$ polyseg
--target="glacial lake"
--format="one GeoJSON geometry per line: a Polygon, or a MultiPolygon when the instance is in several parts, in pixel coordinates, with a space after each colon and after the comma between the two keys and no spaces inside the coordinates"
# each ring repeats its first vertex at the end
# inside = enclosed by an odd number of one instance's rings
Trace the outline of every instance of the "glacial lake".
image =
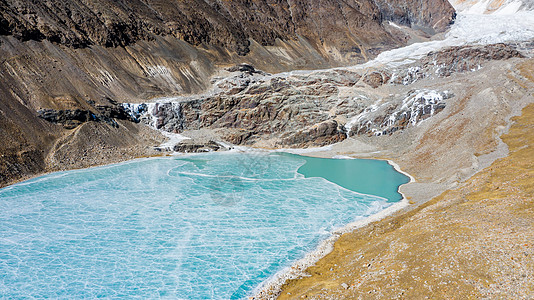
{"type": "Polygon", "coordinates": [[[245,299],[259,284],[313,250],[335,229],[383,210],[401,199],[397,186],[409,181],[408,177],[397,172],[386,161],[326,159],[312,158],[284,153],[212,153],[136,160],[113,165],[50,174],[0,189],[0,296],[7,298],[128,298],[209,299],[245,299]]]}

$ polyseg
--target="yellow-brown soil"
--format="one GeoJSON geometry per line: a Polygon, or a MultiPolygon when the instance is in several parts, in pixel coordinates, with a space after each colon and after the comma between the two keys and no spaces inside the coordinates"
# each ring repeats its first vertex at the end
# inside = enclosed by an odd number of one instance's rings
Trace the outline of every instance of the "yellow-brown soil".
{"type": "Polygon", "coordinates": [[[508,133],[502,137],[511,152],[507,157],[497,160],[489,167],[478,173],[454,190],[450,190],[408,213],[387,218],[343,236],[336,242],[334,250],[306,272],[313,276],[287,281],[279,299],[363,299],[384,298],[419,299],[427,297],[434,299],[470,299],[487,298],[534,299],[534,103],[523,109],[522,115],[513,119],[514,123],[508,133]]]}

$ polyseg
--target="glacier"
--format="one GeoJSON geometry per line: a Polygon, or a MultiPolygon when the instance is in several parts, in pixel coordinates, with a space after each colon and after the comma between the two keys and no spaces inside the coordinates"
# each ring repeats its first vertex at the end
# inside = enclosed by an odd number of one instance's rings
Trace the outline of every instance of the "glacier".
{"type": "Polygon", "coordinates": [[[364,64],[353,66],[348,69],[357,69],[374,68],[383,66],[396,67],[412,63],[416,60],[421,58],[430,52],[437,51],[448,47],[470,45],[485,45],[497,43],[517,43],[529,41],[534,39],[534,1],[530,0],[522,1],[513,1],[509,0],[503,1],[477,0],[472,1],[452,0],[450,2],[457,11],[457,18],[443,39],[438,39],[425,42],[416,43],[403,47],[380,53],[376,58],[364,64]]]}

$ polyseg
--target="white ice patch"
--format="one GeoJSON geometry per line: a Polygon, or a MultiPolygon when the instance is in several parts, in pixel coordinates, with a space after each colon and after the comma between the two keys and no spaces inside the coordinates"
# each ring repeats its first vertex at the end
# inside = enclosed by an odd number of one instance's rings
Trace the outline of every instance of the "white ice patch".
{"type": "Polygon", "coordinates": [[[528,0],[524,1],[514,0],[508,0],[504,1],[500,0],[487,0],[483,1],[477,0],[470,0],[466,1],[462,0],[450,0],[450,2],[456,10],[458,12],[465,14],[508,14],[508,15],[517,13],[519,11],[523,11],[531,9],[534,3],[534,1],[528,0]]]}
{"type": "MultiPolygon", "coordinates": [[[[420,121],[420,118],[426,107],[430,108],[430,116],[434,116],[435,112],[436,105],[444,101],[444,95],[449,94],[446,92],[440,93],[433,90],[425,90],[423,91],[416,91],[415,96],[410,96],[404,99],[401,107],[399,111],[403,111],[410,110],[409,117],[410,115],[409,122],[413,127],[420,121]]],[[[394,118],[391,124],[388,123],[388,126],[392,126],[394,123],[396,115],[394,112],[392,115],[394,118]]]]}
{"type": "Polygon", "coordinates": [[[355,158],[345,155],[336,155],[331,158],[333,159],[348,159],[350,160],[355,159],[355,158]]]}
{"type": "Polygon", "coordinates": [[[159,131],[163,135],[167,137],[167,141],[158,146],[157,148],[167,151],[173,151],[174,146],[182,141],[190,138],[174,132],[170,132],[163,126],[158,129],[159,120],[158,109],[160,105],[166,106],[171,111],[179,115],[181,108],[179,102],[164,102],[161,98],[159,102],[145,103],[138,104],[132,103],[122,103],[121,105],[130,116],[135,120],[143,123],[159,131]]]}
{"type": "Polygon", "coordinates": [[[106,87],[109,88],[111,85],[115,80],[114,76],[106,70],[99,70],[100,74],[100,75],[95,76],[96,78],[100,83],[101,84],[106,87]]]}
{"type": "Polygon", "coordinates": [[[444,100],[450,98],[451,94],[447,91],[439,92],[432,90],[418,90],[405,97],[400,103],[389,101],[378,104],[380,100],[366,109],[346,124],[345,129],[349,134],[354,130],[354,134],[371,134],[376,136],[380,136],[386,134],[390,134],[407,126],[415,126],[428,118],[433,116],[445,107],[444,100]]]}
{"type": "Polygon", "coordinates": [[[348,122],[345,124],[345,128],[346,132],[350,132],[350,131],[354,125],[359,124],[371,113],[377,111],[379,107],[378,102],[379,104],[380,100],[377,100],[375,103],[366,108],[359,114],[353,118],[348,122]]]}
{"type": "Polygon", "coordinates": [[[147,115],[148,105],[144,103],[137,104],[139,103],[121,103],[121,105],[128,114],[135,120],[139,122],[143,116],[147,115]]]}
{"type": "Polygon", "coordinates": [[[292,148],[276,149],[272,151],[274,152],[285,152],[293,154],[304,154],[308,153],[319,152],[328,151],[332,149],[332,145],[328,145],[326,146],[318,147],[314,147],[302,149],[298,148],[292,148]]]}
{"type": "Polygon", "coordinates": [[[495,14],[504,15],[509,15],[517,13],[521,8],[523,4],[521,1],[513,1],[502,7],[498,9],[495,13],[495,14]]]}

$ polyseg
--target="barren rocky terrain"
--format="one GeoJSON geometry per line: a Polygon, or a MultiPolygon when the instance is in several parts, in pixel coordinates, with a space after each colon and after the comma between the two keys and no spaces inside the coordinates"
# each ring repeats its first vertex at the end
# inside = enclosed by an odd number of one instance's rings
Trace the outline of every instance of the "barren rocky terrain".
{"type": "Polygon", "coordinates": [[[367,0],[362,2],[331,0],[312,5],[305,1],[214,1],[202,0],[180,1],[42,1],[10,0],[0,2],[0,123],[4,143],[0,144],[0,185],[47,171],[89,165],[80,163],[77,146],[99,139],[98,145],[87,152],[87,159],[95,163],[120,160],[148,153],[146,149],[133,150],[141,144],[151,147],[158,144],[138,134],[142,129],[134,124],[125,125],[115,107],[118,102],[140,102],[159,97],[197,93],[210,87],[210,79],[219,69],[241,63],[249,63],[267,72],[278,72],[304,68],[315,69],[362,62],[376,56],[379,52],[406,44],[414,39],[428,39],[431,33],[443,31],[454,18],[454,10],[446,0],[437,0],[422,4],[417,1],[406,1],[392,6],[381,1],[367,0]],[[59,147],[65,150],[59,156],[68,164],[58,163],[57,159],[49,159],[59,147]],[[412,27],[402,30],[389,24],[390,20],[412,27]],[[64,111],[57,115],[52,110],[64,111]],[[93,123],[84,126],[86,120],[93,123]]]}
{"type": "MultiPolygon", "coordinates": [[[[417,62],[397,68],[344,68],[307,72],[296,72],[271,75],[245,64],[229,69],[223,78],[213,78],[214,89],[203,95],[162,99],[155,103],[137,104],[123,104],[132,117],[163,131],[196,136],[196,130],[212,129],[222,140],[233,144],[267,148],[323,146],[342,141],[348,137],[389,136],[409,128],[418,126],[422,121],[435,116],[446,110],[454,109],[457,94],[462,94],[462,90],[448,85],[453,74],[470,73],[493,62],[525,57],[514,46],[502,44],[495,45],[454,47],[430,54],[417,62]]],[[[390,139],[385,137],[371,140],[381,141],[390,139]]],[[[408,135],[408,131],[399,135],[408,135]]]]}
{"type": "MultiPolygon", "coordinates": [[[[438,203],[446,215],[456,204],[459,196],[438,196],[448,190],[465,191],[458,195],[474,192],[478,184],[471,177],[511,152],[499,137],[509,129],[511,116],[520,114],[522,108],[533,102],[531,42],[520,45],[499,44],[453,47],[430,53],[413,63],[396,66],[359,67],[270,75],[246,65],[231,68],[220,78],[214,78],[214,89],[203,95],[165,99],[155,103],[128,105],[128,112],[147,124],[164,131],[181,133],[201,145],[207,136],[213,141],[264,148],[293,148],[332,145],[307,154],[325,157],[342,156],[390,159],[415,178],[415,182],[402,186],[401,190],[411,204],[397,215],[400,220],[416,216],[437,199],[448,198],[438,203]]],[[[399,239],[412,239],[404,243],[412,256],[429,252],[441,253],[434,243],[414,251],[411,247],[422,247],[417,243],[418,235],[408,233],[390,221],[382,221],[368,227],[342,237],[332,254],[302,273],[313,275],[286,284],[282,297],[309,296],[336,299],[340,297],[353,298],[361,293],[360,289],[344,291],[358,275],[355,271],[336,266],[353,266],[357,260],[344,254],[355,251],[352,244],[344,244],[348,236],[358,235],[364,246],[374,250],[375,241],[367,235],[375,226],[388,228],[387,233],[399,239]]],[[[507,283],[500,286],[502,275],[495,271],[478,273],[466,283],[462,277],[473,272],[463,269],[439,269],[441,255],[425,255],[425,268],[434,265],[428,276],[452,278],[455,290],[446,290],[443,295],[457,295],[461,297],[475,293],[488,296],[513,292],[520,296],[531,295],[524,288],[514,289],[507,283]],[[483,288],[482,279],[491,282],[491,293],[483,288]],[[465,289],[461,284],[472,285],[465,289]]],[[[397,268],[395,264],[403,264],[402,275],[399,269],[386,290],[378,289],[384,283],[379,281],[373,291],[377,298],[399,296],[416,297],[428,295],[441,288],[442,280],[410,291],[411,281],[403,276],[417,272],[415,258],[400,263],[396,248],[391,250],[390,264],[382,267],[397,268]]],[[[444,224],[431,224],[436,218],[424,216],[420,219],[440,236],[448,233],[440,231],[444,224]]],[[[527,165],[517,170],[518,176],[528,178],[531,162],[525,153],[521,162],[527,165]]],[[[528,187],[533,183],[525,178],[526,191],[518,190],[517,205],[528,198],[528,187]]],[[[278,286],[269,287],[259,298],[271,298],[278,295],[278,286]]],[[[521,228],[521,241],[528,244],[530,228],[528,224],[521,228]]],[[[465,251],[474,248],[466,241],[454,236],[450,242],[465,245],[465,251]]],[[[176,146],[193,151],[190,139],[176,146]]],[[[469,233],[484,241],[483,230],[469,233]]],[[[525,137],[522,148],[530,148],[530,139],[525,137]]],[[[482,213],[483,207],[472,210],[473,216],[482,213]]],[[[458,254],[447,253],[450,260],[459,259],[458,254]]],[[[452,223],[463,222],[459,215],[452,223]]],[[[531,283],[530,277],[526,276],[526,287],[531,283]]],[[[360,276],[370,276],[366,270],[360,276]]],[[[383,245],[391,245],[389,238],[383,245]]]]}

